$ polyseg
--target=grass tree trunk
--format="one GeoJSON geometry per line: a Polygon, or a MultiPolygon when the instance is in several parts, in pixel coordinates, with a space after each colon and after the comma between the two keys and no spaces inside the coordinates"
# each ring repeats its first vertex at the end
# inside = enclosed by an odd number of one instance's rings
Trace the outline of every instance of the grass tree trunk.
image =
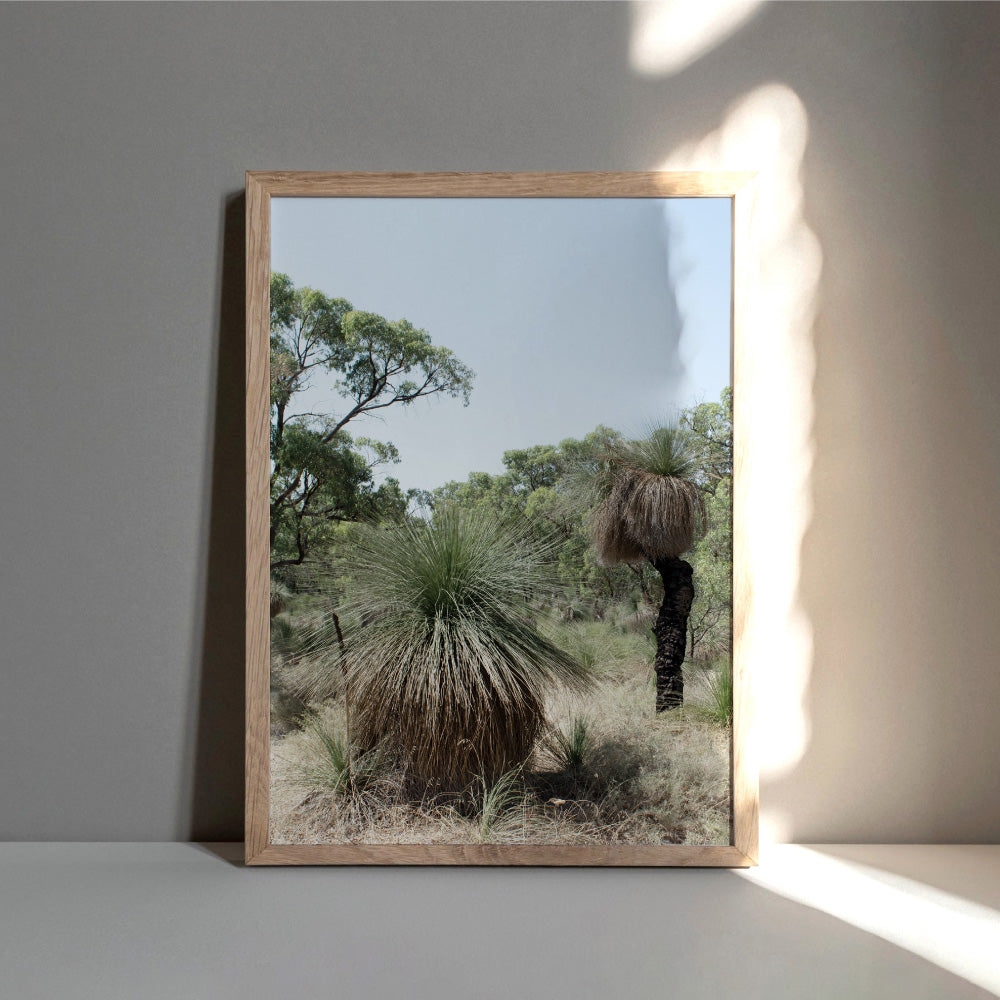
{"type": "Polygon", "coordinates": [[[656,676],[656,713],[683,705],[683,683],[682,666],[685,656],[688,620],[694,595],[691,564],[679,558],[653,560],[654,568],[660,573],[664,587],[664,598],[653,629],[656,640],[656,652],[654,664],[656,676]]]}

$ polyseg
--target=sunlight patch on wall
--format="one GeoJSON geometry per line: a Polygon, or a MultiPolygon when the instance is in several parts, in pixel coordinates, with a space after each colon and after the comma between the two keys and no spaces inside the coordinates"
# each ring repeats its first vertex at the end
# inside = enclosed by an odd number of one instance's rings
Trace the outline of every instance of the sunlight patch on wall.
{"type": "Polygon", "coordinates": [[[807,114],[797,95],[785,85],[768,84],[749,93],[729,109],[720,127],[701,140],[676,149],[659,168],[667,170],[752,170],[758,172],[756,220],[760,259],[753,328],[749,329],[751,370],[743,386],[739,404],[749,416],[748,546],[753,595],[746,622],[746,646],[756,705],[756,744],[762,778],[783,775],[801,759],[810,736],[804,701],[812,659],[812,630],[798,595],[801,544],[810,518],[814,354],[811,335],[822,256],[817,238],[804,221],[801,167],[808,131],[807,114]]]}
{"type": "Polygon", "coordinates": [[[1000,995],[1000,966],[995,959],[1000,947],[1000,914],[996,910],[904,877],[857,863],[833,858],[816,850],[794,845],[773,846],[759,869],[740,870],[736,874],[781,896],[830,915],[908,951],[996,995],[1000,995]]]}
{"type": "Polygon", "coordinates": [[[763,809],[759,821],[759,843],[762,861],[767,855],[768,849],[773,845],[782,845],[789,842],[791,834],[791,825],[786,814],[773,809],[763,809]]]}
{"type": "Polygon", "coordinates": [[[636,72],[649,76],[669,75],[681,71],[727,38],[752,17],[763,5],[761,0],[664,0],[660,2],[641,2],[632,3],[632,28],[629,57],[630,64],[636,72]]]}

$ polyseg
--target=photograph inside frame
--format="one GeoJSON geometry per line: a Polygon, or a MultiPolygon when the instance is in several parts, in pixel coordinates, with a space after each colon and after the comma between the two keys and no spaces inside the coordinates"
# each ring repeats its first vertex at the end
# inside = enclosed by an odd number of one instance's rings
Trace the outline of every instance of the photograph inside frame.
{"type": "Polygon", "coordinates": [[[731,203],[727,198],[274,198],[271,202],[270,353],[270,843],[279,844],[725,845],[731,842],[732,574],[731,203]]]}

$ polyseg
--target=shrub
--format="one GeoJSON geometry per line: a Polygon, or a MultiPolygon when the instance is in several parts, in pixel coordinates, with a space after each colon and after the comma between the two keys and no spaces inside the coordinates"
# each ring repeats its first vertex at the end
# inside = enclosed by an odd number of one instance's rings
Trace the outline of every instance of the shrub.
{"type": "Polygon", "coordinates": [[[511,814],[525,803],[525,791],[522,780],[522,769],[520,766],[503,773],[492,782],[480,775],[476,783],[478,787],[476,796],[478,808],[476,819],[479,842],[486,842],[497,832],[498,828],[511,814]]]}
{"type": "Polygon", "coordinates": [[[581,686],[588,676],[580,663],[538,631],[528,602],[539,583],[538,564],[525,532],[487,513],[451,508],[437,514],[434,521],[363,527],[358,533],[347,619],[356,624],[347,633],[345,659],[352,731],[360,746],[371,747],[387,737],[393,739],[412,775],[446,785],[463,786],[479,773],[489,782],[526,759],[543,724],[545,691],[558,682],[581,686]]]}
{"type": "Polygon", "coordinates": [[[717,722],[731,727],[733,715],[733,683],[731,666],[727,658],[717,663],[714,669],[708,675],[706,681],[706,688],[709,714],[717,722]]]}
{"type": "Polygon", "coordinates": [[[282,733],[301,727],[314,716],[314,711],[303,698],[279,683],[276,687],[272,680],[272,688],[270,694],[270,725],[273,732],[282,733]]]}
{"type": "Polygon", "coordinates": [[[593,749],[593,739],[591,735],[589,722],[585,717],[575,716],[570,719],[568,729],[556,728],[549,733],[544,745],[544,750],[551,759],[557,770],[563,771],[577,779],[582,776],[586,769],[593,749]]]}
{"type": "Polygon", "coordinates": [[[316,718],[305,729],[309,743],[306,753],[296,766],[300,783],[308,787],[347,795],[370,788],[375,783],[386,780],[392,765],[391,757],[383,746],[377,745],[371,749],[363,752],[354,751],[346,741],[336,734],[321,721],[316,718]]]}

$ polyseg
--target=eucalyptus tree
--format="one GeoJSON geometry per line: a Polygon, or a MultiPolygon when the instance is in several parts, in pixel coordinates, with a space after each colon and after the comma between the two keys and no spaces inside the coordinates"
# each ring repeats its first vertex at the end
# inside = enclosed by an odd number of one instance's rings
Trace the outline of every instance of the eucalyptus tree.
{"type": "Polygon", "coordinates": [[[392,477],[376,487],[374,472],[378,466],[399,461],[393,445],[351,435],[347,428],[352,422],[391,407],[412,405],[416,400],[440,394],[459,398],[467,404],[475,374],[446,347],[433,344],[429,334],[405,319],[391,321],[378,314],[354,309],[350,302],[307,287],[296,288],[287,275],[275,272],[271,277],[270,300],[271,483],[270,528],[273,568],[304,563],[337,523],[377,516],[401,516],[408,500],[392,477]],[[332,376],[341,404],[334,413],[293,412],[295,401],[318,371],[332,376]]]}
{"type": "Polygon", "coordinates": [[[694,656],[696,649],[704,654],[715,655],[731,650],[732,608],[732,497],[733,475],[733,390],[728,386],[723,389],[718,402],[704,402],[682,412],[681,424],[690,431],[693,445],[697,451],[700,470],[698,481],[705,501],[705,529],[695,546],[691,558],[698,584],[689,625],[689,656],[694,656]]]}
{"type": "Polygon", "coordinates": [[[703,402],[681,412],[680,425],[690,431],[692,447],[699,453],[700,481],[703,491],[714,495],[717,484],[731,480],[733,472],[733,399],[732,388],[728,386],[723,388],[718,402],[703,402]]]}
{"type": "Polygon", "coordinates": [[[656,427],[643,440],[620,443],[608,450],[597,484],[600,499],[590,521],[590,540],[600,561],[605,565],[632,564],[648,559],[663,580],[664,596],[652,630],[655,636],[656,712],[683,705],[683,664],[687,641],[687,625],[694,594],[692,566],[680,556],[690,549],[705,514],[698,482],[700,476],[699,451],[690,431],[676,424],[656,427]]]}

